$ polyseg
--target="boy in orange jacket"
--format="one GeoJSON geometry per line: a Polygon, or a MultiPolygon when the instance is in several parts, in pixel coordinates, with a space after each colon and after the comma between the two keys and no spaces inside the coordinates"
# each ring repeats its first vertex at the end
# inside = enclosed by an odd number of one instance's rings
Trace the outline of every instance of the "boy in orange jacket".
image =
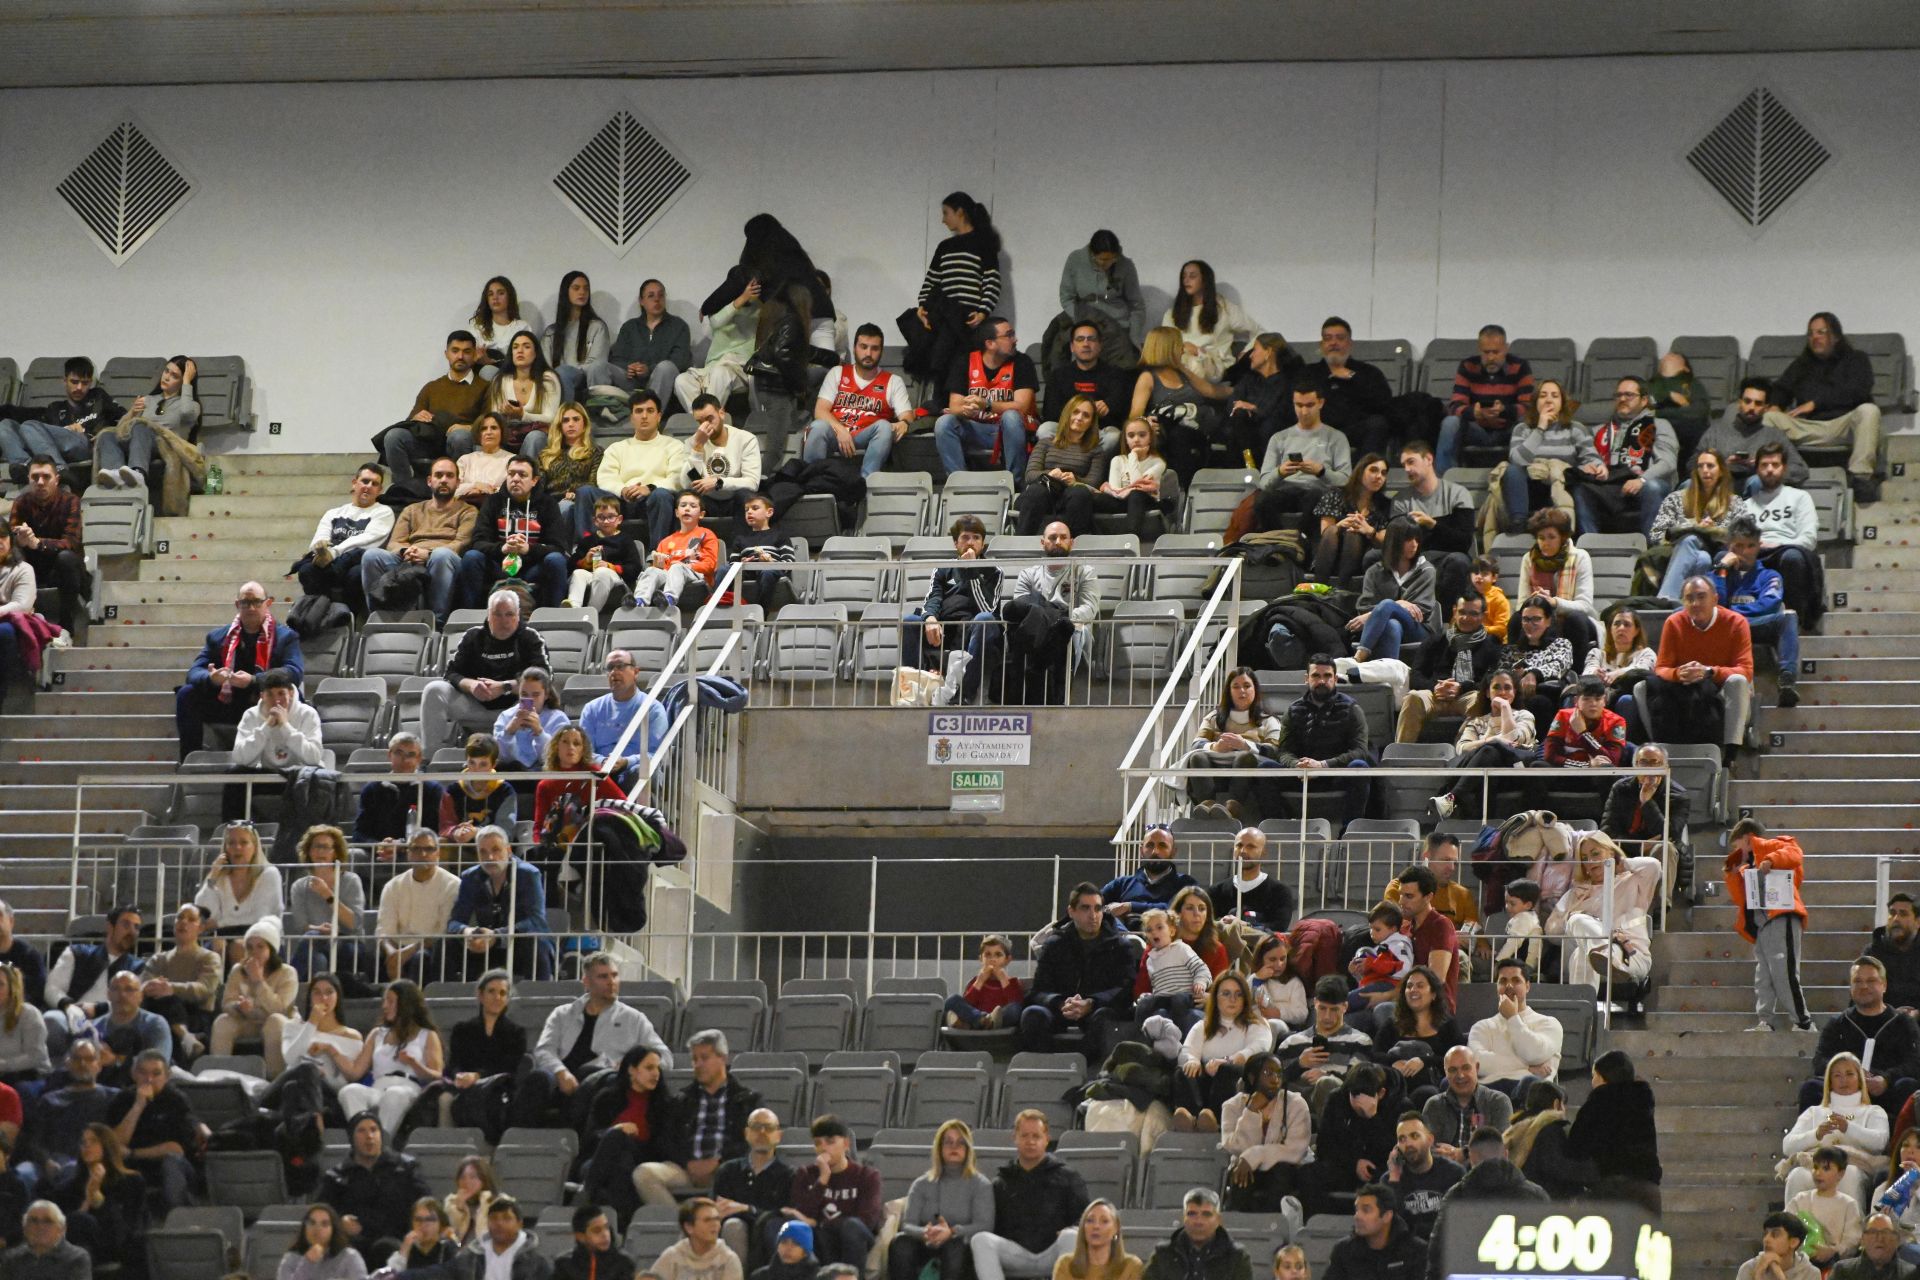
{"type": "Polygon", "coordinates": [[[689,491],[676,498],[674,509],[678,530],[661,539],[649,558],[649,566],[641,571],[634,585],[634,597],[638,604],[672,607],[696,584],[711,589],[719,561],[719,542],[713,533],[700,524],[703,508],[699,495],[689,491]]]}
{"type": "Polygon", "coordinates": [[[1740,819],[1729,832],[1729,851],[1723,867],[1731,903],[1737,911],[1736,930],[1755,947],[1755,1004],[1759,1020],[1749,1031],[1772,1031],[1777,1012],[1791,1015],[1797,1030],[1814,1030],[1800,982],[1800,960],[1806,912],[1800,893],[1804,863],[1803,851],[1792,836],[1771,836],[1760,820],[1750,817],[1740,819]],[[1770,910],[1748,902],[1745,871],[1752,868],[1763,886],[1768,872],[1790,872],[1792,879],[1791,905],[1770,910]]]}

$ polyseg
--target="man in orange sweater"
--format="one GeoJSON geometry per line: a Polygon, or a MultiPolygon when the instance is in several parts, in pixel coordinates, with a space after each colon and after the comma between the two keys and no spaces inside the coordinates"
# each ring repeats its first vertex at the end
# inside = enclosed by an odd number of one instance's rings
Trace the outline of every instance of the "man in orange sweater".
{"type": "Polygon", "coordinates": [[[1736,930],[1755,947],[1755,1004],[1759,1020],[1749,1031],[1773,1031],[1775,1015],[1783,1012],[1793,1018],[1796,1030],[1814,1030],[1802,990],[1799,970],[1806,911],[1801,896],[1804,854],[1793,836],[1771,836],[1760,820],[1749,817],[1740,819],[1729,832],[1729,850],[1723,868],[1731,904],[1737,909],[1736,930]],[[1758,887],[1763,890],[1769,872],[1791,872],[1791,904],[1767,908],[1760,902],[1749,902],[1745,872],[1755,870],[1758,887]]]}
{"type": "Polygon", "coordinates": [[[1753,672],[1752,644],[1748,622],[1740,614],[1719,605],[1712,581],[1702,575],[1687,579],[1682,592],[1683,609],[1670,616],[1663,626],[1654,670],[1645,683],[1645,708],[1652,737],[1662,742],[1722,742],[1730,750],[1742,743],[1750,709],[1753,672]]]}

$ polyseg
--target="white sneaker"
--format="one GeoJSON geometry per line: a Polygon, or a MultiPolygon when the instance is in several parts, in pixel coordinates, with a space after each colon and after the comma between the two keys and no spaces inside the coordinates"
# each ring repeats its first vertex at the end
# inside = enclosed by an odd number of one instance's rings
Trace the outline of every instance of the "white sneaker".
{"type": "Polygon", "coordinates": [[[1744,1029],[1748,1032],[1771,1032],[1776,1029],[1771,1022],[1763,1021],[1744,1029]]]}
{"type": "Polygon", "coordinates": [[[1449,793],[1429,797],[1428,806],[1429,813],[1435,818],[1443,820],[1451,818],[1455,810],[1456,802],[1454,797],[1449,793]]]}
{"type": "Polygon", "coordinates": [[[142,472],[129,466],[123,466],[118,469],[118,478],[122,487],[138,489],[146,487],[146,478],[142,472]]]}
{"type": "Polygon", "coordinates": [[[103,468],[96,471],[93,478],[95,485],[105,489],[117,489],[123,486],[117,472],[103,468]]]}

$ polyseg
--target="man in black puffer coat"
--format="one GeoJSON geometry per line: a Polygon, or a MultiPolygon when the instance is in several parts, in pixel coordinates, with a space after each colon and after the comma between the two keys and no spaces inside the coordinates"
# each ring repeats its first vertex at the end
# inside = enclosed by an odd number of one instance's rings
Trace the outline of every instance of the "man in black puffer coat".
{"type": "MultiPolygon", "coordinates": [[[[1335,770],[1366,769],[1376,762],[1367,747],[1368,725],[1359,703],[1339,689],[1338,674],[1331,656],[1317,652],[1308,661],[1306,694],[1292,703],[1284,714],[1281,753],[1277,762],[1284,769],[1335,770]]],[[[1315,784],[1315,790],[1337,790],[1344,795],[1346,821],[1365,815],[1370,788],[1366,778],[1348,773],[1315,784]]],[[[1278,788],[1287,813],[1298,816],[1299,792],[1297,783],[1284,783],[1278,788]]]]}
{"type": "Polygon", "coordinates": [[[1100,889],[1088,882],[1080,882],[1069,892],[1068,919],[1041,948],[1020,1025],[1023,1048],[1029,1051],[1052,1051],[1056,1034],[1077,1027],[1085,1031],[1079,1047],[1093,1068],[1104,1062],[1114,1019],[1130,1009],[1137,961],[1136,945],[1123,927],[1104,912],[1100,889]]]}
{"type": "Polygon", "coordinates": [[[1143,1280],[1251,1280],[1251,1260],[1245,1250],[1235,1245],[1222,1226],[1218,1197],[1212,1190],[1195,1187],[1185,1195],[1181,1228],[1173,1233],[1169,1241],[1156,1247],[1144,1271],[1143,1280]]]}

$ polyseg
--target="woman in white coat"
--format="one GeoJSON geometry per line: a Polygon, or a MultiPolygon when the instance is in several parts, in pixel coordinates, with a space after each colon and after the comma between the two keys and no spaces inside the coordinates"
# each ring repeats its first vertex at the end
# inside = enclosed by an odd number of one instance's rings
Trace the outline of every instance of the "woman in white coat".
{"type": "Polygon", "coordinates": [[[1643,983],[1651,972],[1651,911],[1656,902],[1663,875],[1662,861],[1654,857],[1630,857],[1606,834],[1595,832],[1583,835],[1577,844],[1571,881],[1546,922],[1545,933],[1566,939],[1562,960],[1570,976],[1565,979],[1599,988],[1610,962],[1616,986],[1643,983]],[[1613,865],[1613,927],[1610,940],[1605,925],[1606,867],[1613,865]]]}
{"type": "Polygon", "coordinates": [[[1867,1189],[1876,1183],[1885,1167],[1890,1125],[1886,1113],[1866,1096],[1861,1062],[1854,1054],[1842,1052],[1830,1059],[1825,1073],[1821,1103],[1803,1111],[1784,1138],[1785,1201],[1812,1187],[1811,1156],[1818,1147],[1830,1145],[1846,1150],[1850,1163],[1842,1176],[1839,1189],[1865,1206],[1867,1189]]]}

